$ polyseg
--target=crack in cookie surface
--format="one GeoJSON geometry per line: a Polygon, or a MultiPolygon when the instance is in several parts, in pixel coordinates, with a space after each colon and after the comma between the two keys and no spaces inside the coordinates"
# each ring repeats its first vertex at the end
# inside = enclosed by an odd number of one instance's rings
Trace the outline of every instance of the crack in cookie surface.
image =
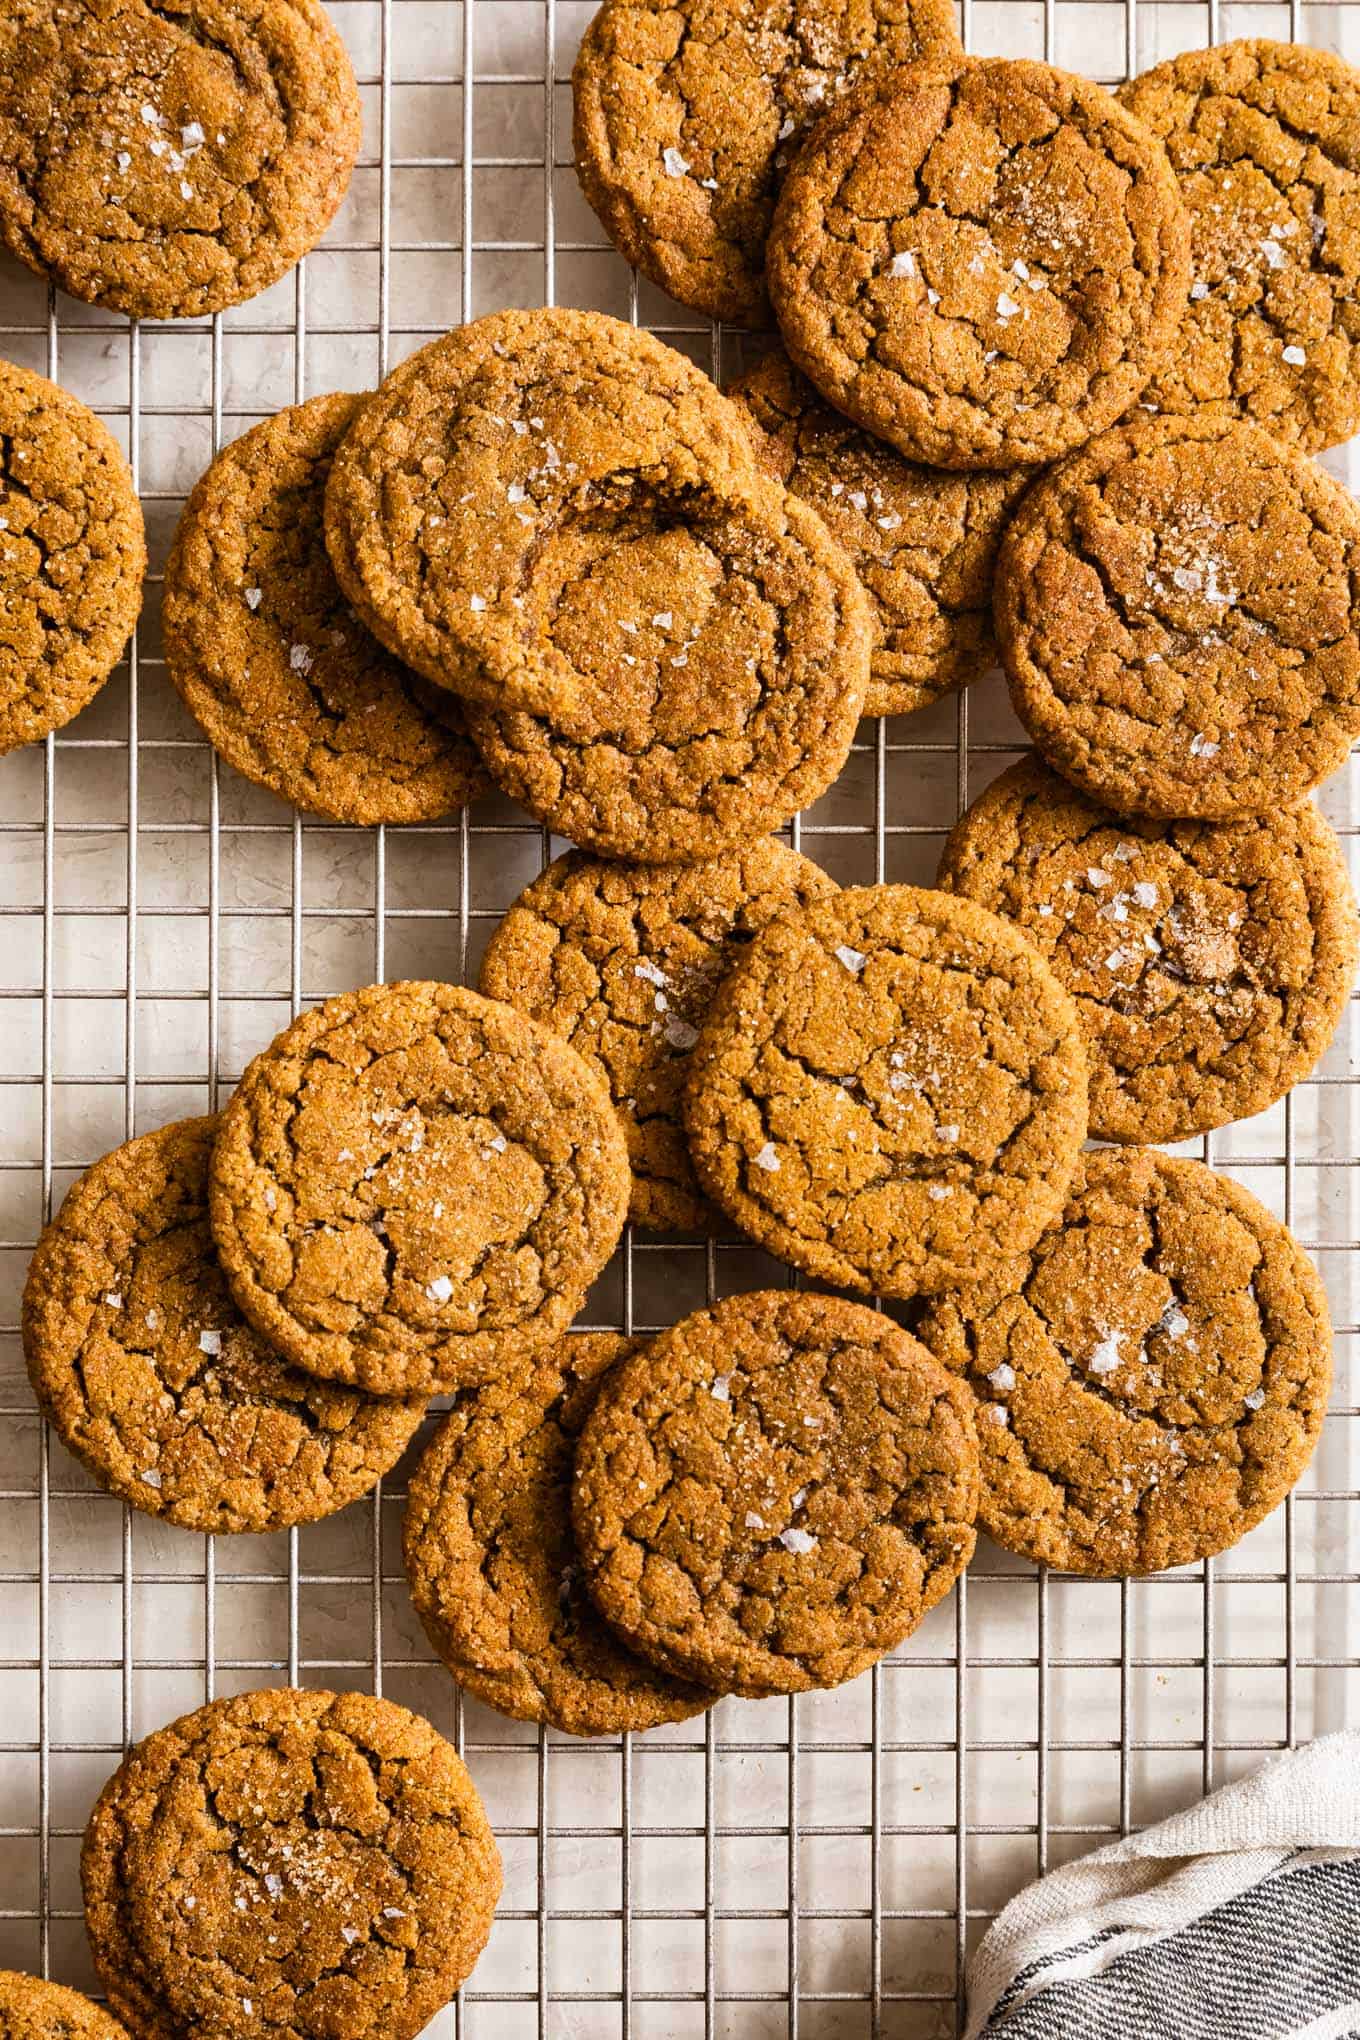
{"type": "Polygon", "coordinates": [[[598,1068],[608,1084],[628,1140],[633,1179],[631,1217],[646,1226],[690,1230],[712,1223],[714,1215],[693,1177],[679,1114],[687,1059],[720,980],[762,926],[835,891],[834,883],[811,861],[769,840],[744,845],[723,858],[685,867],[622,865],[572,853],[556,862],[521,894],[491,938],[481,966],[480,988],[552,1028],[598,1068]]]}
{"type": "Polygon", "coordinates": [[[457,1387],[526,1358],[564,1330],[616,1243],[626,1213],[629,1179],[625,1144],[602,1080],[564,1042],[506,1006],[448,984],[416,982],[362,988],[300,1016],[249,1068],[223,1116],[212,1162],[211,1207],[214,1234],[236,1301],[246,1316],[299,1367],[379,1393],[417,1393],[457,1387]]]}
{"type": "Polygon", "coordinates": [[[112,1151],[82,1176],[38,1244],[24,1291],[24,1350],[36,1396],[64,1444],[111,1490],[149,1513],[202,1532],[265,1532],[330,1515],[369,1490],[396,1461],[417,1428],[425,1402],[370,1399],[318,1380],[286,1364],[246,1323],[230,1298],[212,1243],[208,1219],[208,1164],[217,1121],[205,1118],[174,1123],[112,1151]]]}
{"type": "Polygon", "coordinates": [[[908,887],[853,888],[763,932],[723,983],[692,1055],[684,1108],[691,1153],[702,1188],[753,1238],[817,1279],[898,1297],[947,1286],[1035,1237],[1058,1212],[1086,1130],[1086,1058],[1075,1007],[1046,965],[1014,928],[968,901],[908,887]]]}
{"type": "Polygon", "coordinates": [[[952,1585],[973,1551],[978,1446],[964,1395],[912,1338],[878,1312],[828,1296],[781,1291],[737,1296],[686,1319],[616,1368],[602,1389],[578,1443],[572,1515],[591,1594],[622,1635],[656,1662],[726,1690],[758,1695],[840,1684],[902,1641],[952,1585]]]}
{"type": "Polygon", "coordinates": [[[456,698],[422,680],[388,653],[349,610],[336,582],[324,544],[324,492],[334,451],[364,399],[337,393],[286,409],[244,435],[219,455],[195,487],[178,526],[166,573],[163,631],[169,673],[186,704],[228,762],[287,801],[332,818],[364,825],[434,819],[464,805],[486,783],[456,698]]]}
{"type": "Polygon", "coordinates": [[[1314,1265],[1281,1224],[1240,1186],[1197,1163],[1133,1147],[1085,1155],[1066,1209],[1033,1250],[972,1288],[931,1302],[917,1335],[976,1395],[984,1480],[978,1524],[1002,1546],[1039,1562],[1098,1576],[1154,1571],[1197,1561],[1233,1545],[1283,1499],[1311,1457],[1325,1414],[1330,1375],[1330,1331],[1324,1293],[1314,1265]]]}
{"type": "Polygon", "coordinates": [[[6,619],[0,649],[0,755],[62,727],[88,704],[120,659],[138,617],[147,562],[143,518],[128,464],[107,428],[78,400],[44,378],[9,363],[0,363],[0,602],[6,619]]]}
{"type": "Polygon", "coordinates": [[[1033,758],[1003,773],[957,824],[945,846],[938,883],[1017,923],[1075,999],[1091,1053],[1090,1132],[1107,1141],[1176,1141],[1263,1110],[1308,1073],[1326,1049],[1343,1012],[1356,963],[1357,917],[1340,844],[1311,803],[1235,823],[1126,821],[1090,802],[1033,758]]]}
{"type": "Polygon", "coordinates": [[[355,1693],[256,1691],[203,1707],[136,1744],[100,1795],[87,1828],[81,1866],[91,1947],[109,1998],[138,2040],[206,2040],[225,2031],[249,2040],[313,2040],[324,2034],[412,2040],[469,1974],[486,1940],[501,1887],[500,1859],[477,1792],[459,1757],[427,1722],[390,1702],[355,1693]]]}
{"type": "Polygon", "coordinates": [[[576,1439],[611,1369],[641,1343],[612,1333],[569,1336],[512,1379],[460,1394],[412,1477],[404,1531],[405,1564],[413,1599],[436,1651],[467,1691],[514,1718],[546,1722],[575,1735],[612,1734],[690,1718],[713,1702],[713,1692],[668,1676],[624,1648],[588,1597],[571,1526],[570,1501],[576,1439]]]}
{"type": "Polygon", "coordinates": [[[769,285],[786,344],[795,362],[835,406],[915,460],[950,468],[1009,468],[1053,459],[1110,423],[1128,407],[1171,345],[1189,284],[1189,227],[1164,150],[1098,86],[1038,63],[961,59],[951,64],[926,63],[870,80],[821,123],[794,164],[780,198],[769,242],[769,285]]]}
{"type": "Polygon", "coordinates": [[[1360,510],[1346,491],[1311,461],[1251,425],[1233,419],[1156,417],[1116,426],[1043,477],[1026,496],[1004,535],[996,573],[996,625],[1015,710],[1041,752],[1066,778],[1118,811],[1219,820],[1293,804],[1340,763],[1360,728],[1360,510]]]}
{"type": "Polygon", "coordinates": [[[1119,88],[1119,100],[1164,144],[1191,220],[1194,279],[1177,343],[1144,395],[1161,412],[1246,417],[1310,452],[1348,440],[1360,426],[1356,349],[1360,344],[1360,229],[1355,222],[1360,199],[1360,73],[1331,52],[1249,39],[1182,55],[1119,88]]]}

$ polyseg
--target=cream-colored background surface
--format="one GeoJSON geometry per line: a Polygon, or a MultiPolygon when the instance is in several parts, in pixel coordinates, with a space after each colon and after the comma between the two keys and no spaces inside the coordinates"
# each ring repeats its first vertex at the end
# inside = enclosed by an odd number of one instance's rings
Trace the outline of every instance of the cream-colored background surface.
{"type": "MultiPolygon", "coordinates": [[[[1173,1808],[1277,1746],[1360,1716],[1360,1460],[1356,1377],[1360,1007],[1314,1080],[1264,1117],[1214,1137],[1208,1154],[1291,1221],[1322,1262],[1338,1327],[1335,1407],[1318,1457],[1292,1504],[1212,1567],[1124,1587],[1049,1578],[984,1547],[965,1585],[889,1664],[831,1696],[718,1707],[708,1720],[620,1744],[574,1744],[465,1705],[426,1648],[399,1577],[400,1473],[381,1498],[299,1535],[209,1542],[163,1527],[101,1495],[38,1424],[22,1367],[16,1320],[26,1257],[45,1212],[84,1164],[128,1134],[210,1106],[297,1005],[381,976],[471,974],[494,921],[554,846],[506,802],[484,800],[463,823],[380,834],[304,822],[218,765],[170,693],[159,662],[159,570],[182,499],[216,446],[303,393],[361,387],[445,326],[503,304],[560,301],[634,315],[719,369],[724,338],[629,277],[580,197],[570,163],[570,65],[589,5],[549,0],[333,0],[364,90],[363,164],[328,239],[292,278],[217,322],[134,329],[0,262],[0,353],[61,379],[105,416],[134,459],[150,528],[154,573],[133,658],[67,733],[0,762],[0,1962],[90,1984],[76,1873],[87,1808],[125,1743],[209,1696],[280,1681],[382,1687],[457,1737],[485,1796],[507,1860],[506,1896],[490,1947],[461,2002],[430,2030],[471,2040],[688,2040],[692,2037],[939,2040],[954,2033],[960,1949],[1034,1872],[1173,1808]]],[[[1018,735],[996,678],[912,721],[866,725],[842,780],[800,826],[801,847],[843,880],[931,880],[942,831],[1014,753],[1018,735]]],[[[975,51],[1043,56],[1111,82],[1179,49],[1242,34],[1297,35],[1360,59],[1360,8],[972,0],[964,27],[975,51]]],[[[777,1267],[738,1242],[670,1245],[641,1235],[625,1246],[591,1302],[591,1322],[655,1328],[719,1293],[783,1278],[777,1267]]],[[[1358,820],[1354,777],[1323,796],[1334,822],[1358,820]]]]}

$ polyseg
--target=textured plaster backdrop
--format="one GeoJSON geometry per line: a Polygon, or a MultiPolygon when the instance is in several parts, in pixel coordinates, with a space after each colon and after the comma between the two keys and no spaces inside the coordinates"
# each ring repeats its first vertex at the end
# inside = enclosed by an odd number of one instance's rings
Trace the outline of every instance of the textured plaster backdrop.
{"type": "MultiPolygon", "coordinates": [[[[629,276],[580,197],[570,160],[570,64],[590,7],[559,0],[332,0],[363,88],[366,141],[349,196],[327,240],[294,276],[217,322],[132,329],[0,261],[0,353],[58,378],[105,417],[134,460],[150,526],[152,578],[134,655],[68,732],[0,761],[0,1958],[89,1987],[77,1875],[79,1836],[91,1801],[125,1744],[207,1697],[280,1681],[383,1688],[460,1740],[502,1841],[508,1881],[492,1943],[463,1998],[430,2031],[467,2040],[688,2040],[692,2037],[939,2040],[954,2033],[961,1952],[1025,1880],[1257,1763],[1261,1752],[1360,1716],[1359,1006],[1314,1079],[1266,1115],[1213,1137],[1207,1155],[1290,1220],[1321,1261],[1338,1327],[1335,1413],[1295,1501],[1213,1566],[1124,1587],[1051,1578],[983,1546],[966,1585],[880,1670],[829,1696],[719,1706],[709,1718],[622,1744],[576,1744],[465,1704],[427,1650],[400,1579],[401,1468],[380,1499],[300,1534],[210,1542],[161,1526],[101,1495],[36,1420],[16,1336],[21,1282],[35,1231],[80,1168],[126,1135],[211,1106],[299,1004],[381,976],[471,976],[494,921],[557,845],[496,798],[446,826],[372,833],[305,821],[216,763],[168,688],[159,659],[159,572],[182,500],[216,446],[302,394],[363,386],[447,325],[503,305],[554,301],[636,316],[714,369],[736,365],[735,345],[629,276]]],[[[911,721],[866,725],[841,781],[800,824],[800,846],[842,881],[930,881],[943,831],[1019,746],[996,676],[911,721]]],[[[963,26],[974,51],[1045,57],[1110,82],[1179,50],[1244,34],[1295,35],[1360,60],[1360,5],[1207,7],[1159,0],[972,0],[963,26]]],[[[590,1322],[654,1328],[720,1294],[784,1277],[740,1242],[664,1244],[640,1235],[622,1250],[591,1301],[590,1322]]],[[[1360,825],[1354,764],[1322,796],[1338,826],[1360,825]]]]}

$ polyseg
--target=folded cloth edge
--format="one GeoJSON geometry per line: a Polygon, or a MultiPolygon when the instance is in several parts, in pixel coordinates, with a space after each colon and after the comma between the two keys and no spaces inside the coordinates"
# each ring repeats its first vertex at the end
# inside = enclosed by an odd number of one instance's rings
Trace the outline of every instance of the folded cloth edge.
{"type": "Polygon", "coordinates": [[[1110,1844],[1043,1877],[1020,1892],[992,1924],[968,1966],[968,2015],[962,2040],[977,2040],[1001,1997],[1022,1971],[1097,1937],[1122,1932],[1132,1941],[1153,1937],[1251,1887],[1299,1850],[1341,1854],[1360,1848],[1360,1732],[1342,1730],[1281,1754],[1255,1771],[1143,1831],[1110,1844]]]}

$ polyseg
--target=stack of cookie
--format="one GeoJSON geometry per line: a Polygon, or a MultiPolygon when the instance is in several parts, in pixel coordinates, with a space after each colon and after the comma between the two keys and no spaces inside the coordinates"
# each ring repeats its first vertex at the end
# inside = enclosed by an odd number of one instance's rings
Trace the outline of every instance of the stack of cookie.
{"type": "Polygon", "coordinates": [[[435,1648],[467,1690],[506,1713],[589,1736],[689,1717],[723,1694],[761,1697],[841,1684],[901,1642],[954,1584],[974,1548],[980,1461],[969,1392],[900,1327],[864,1306],[821,1294],[776,1291],[731,1297],[647,1343],[606,1335],[569,1337],[525,1377],[456,1400],[412,1481],[404,1547],[413,1596],[435,1648]]]}
{"type": "Polygon", "coordinates": [[[303,1016],[252,1064],[220,1119],[180,1122],[118,1148],[81,1178],[42,1237],[29,1271],[23,1310],[24,1346],[37,1399],[67,1445],[113,1493],[187,1528],[258,1532],[323,1517],[372,1487],[409,1442],[431,1395],[524,1366],[568,1325],[620,1235],[629,1196],[626,1148],[602,1081],[571,1048],[509,1008],[447,985],[411,983],[346,994],[303,1016]]]}

